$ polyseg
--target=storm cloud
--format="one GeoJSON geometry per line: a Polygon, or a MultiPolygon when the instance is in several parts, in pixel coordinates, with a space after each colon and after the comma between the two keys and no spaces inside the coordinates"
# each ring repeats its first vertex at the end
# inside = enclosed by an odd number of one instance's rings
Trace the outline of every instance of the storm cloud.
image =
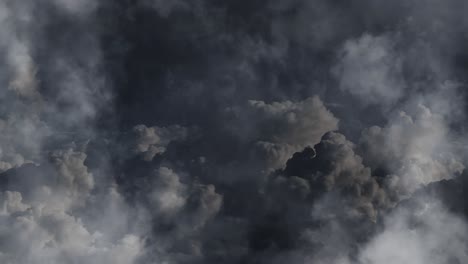
{"type": "Polygon", "coordinates": [[[363,1],[287,0],[222,1],[208,0],[140,0],[136,1],[6,0],[0,3],[0,238],[0,262],[12,264],[75,263],[117,263],[121,264],[178,263],[330,263],[345,264],[464,263],[468,261],[468,211],[465,204],[467,184],[466,90],[468,5],[460,0],[363,1]]]}

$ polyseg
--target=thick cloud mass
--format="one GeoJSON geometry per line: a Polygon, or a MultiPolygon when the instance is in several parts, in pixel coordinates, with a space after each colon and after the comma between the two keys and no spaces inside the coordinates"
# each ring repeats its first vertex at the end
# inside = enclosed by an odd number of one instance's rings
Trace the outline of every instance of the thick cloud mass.
{"type": "Polygon", "coordinates": [[[395,54],[395,45],[391,37],[385,36],[379,36],[375,37],[365,34],[358,39],[345,42],[341,51],[339,64],[333,70],[335,75],[339,80],[340,89],[347,91],[351,94],[356,96],[365,103],[380,104],[386,105],[394,103],[402,97],[405,86],[403,76],[402,61],[398,54],[395,54]]]}
{"type": "Polygon", "coordinates": [[[0,3],[0,264],[103,264],[175,264],[238,263],[437,264],[468,263],[467,157],[466,116],[468,4],[460,0],[363,1],[291,0],[216,1],[212,0],[5,0],[0,3]]]}
{"type": "MultiPolygon", "coordinates": [[[[387,196],[384,186],[380,186],[376,178],[372,177],[370,168],[366,167],[362,164],[362,158],[354,152],[355,146],[342,135],[337,133],[328,133],[323,137],[321,142],[315,146],[314,156],[308,153],[312,151],[311,149],[300,153],[296,153],[288,162],[285,171],[287,175],[295,175],[303,177],[309,181],[310,185],[316,188],[314,195],[317,195],[318,190],[332,193],[338,191],[342,205],[340,213],[352,216],[365,215],[375,221],[379,209],[384,209],[392,206],[391,197],[387,196]]],[[[329,210],[326,207],[322,210],[329,210]]]]}
{"type": "Polygon", "coordinates": [[[283,101],[285,102],[274,102],[270,104],[260,101],[250,100],[248,103],[248,108],[242,112],[238,113],[240,119],[234,132],[243,136],[248,136],[251,132],[251,138],[243,139],[255,141],[255,146],[251,146],[256,149],[255,156],[264,157],[266,162],[265,165],[272,169],[277,169],[283,167],[286,161],[290,158],[292,154],[305,148],[310,147],[318,143],[324,133],[338,129],[338,120],[326,108],[318,97],[312,97],[300,102],[283,101]],[[253,126],[247,129],[243,126],[251,122],[253,126]]]}
{"type": "Polygon", "coordinates": [[[177,126],[166,127],[162,128],[158,127],[147,127],[144,125],[138,125],[133,128],[134,133],[137,134],[136,143],[135,149],[137,153],[142,153],[145,160],[149,160],[153,159],[156,154],[161,154],[165,152],[167,146],[173,141],[184,139],[187,135],[187,129],[183,127],[177,126]]]}

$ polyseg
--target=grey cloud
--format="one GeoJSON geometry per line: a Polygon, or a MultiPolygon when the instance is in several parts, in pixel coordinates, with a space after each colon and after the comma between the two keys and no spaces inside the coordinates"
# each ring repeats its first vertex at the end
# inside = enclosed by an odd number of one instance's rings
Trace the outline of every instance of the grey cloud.
{"type": "Polygon", "coordinates": [[[2,144],[0,158],[2,165],[1,171],[19,166],[36,158],[41,146],[41,139],[48,134],[48,126],[44,124],[40,118],[40,114],[43,110],[42,106],[43,102],[38,90],[36,73],[37,69],[36,65],[32,57],[31,36],[27,31],[27,27],[31,25],[33,5],[26,3],[4,2],[0,5],[1,12],[0,19],[2,22],[0,29],[2,56],[5,62],[0,67],[2,71],[2,85],[4,88],[0,94],[3,104],[9,106],[1,110],[0,125],[2,132],[2,144]],[[16,105],[11,103],[16,101],[16,105]]]}
{"type": "Polygon", "coordinates": [[[309,182],[312,193],[317,198],[322,199],[321,196],[324,195],[324,202],[317,202],[317,208],[322,208],[318,214],[324,216],[330,214],[341,214],[345,217],[355,218],[356,217],[368,217],[375,221],[380,211],[394,206],[398,201],[388,195],[385,186],[380,186],[376,178],[372,176],[371,169],[363,165],[363,159],[354,152],[355,148],[354,144],[349,141],[341,134],[330,132],[323,137],[321,142],[314,147],[315,151],[307,150],[301,153],[296,153],[288,162],[285,171],[286,175],[297,176],[305,179],[309,182]],[[332,199],[340,205],[335,208],[325,201],[332,199]],[[330,208],[331,212],[327,212],[330,208]]]}
{"type": "Polygon", "coordinates": [[[468,257],[465,246],[467,241],[466,232],[467,227],[465,221],[447,211],[441,204],[436,201],[424,200],[416,202],[416,208],[401,208],[387,218],[384,231],[371,240],[362,250],[359,257],[360,263],[368,263],[370,264],[379,263],[462,263],[466,261],[468,257]]]}
{"type": "Polygon", "coordinates": [[[0,66],[2,70],[2,84],[6,89],[2,90],[0,96],[3,106],[0,112],[0,118],[2,134],[2,146],[1,157],[2,171],[19,166],[26,162],[30,163],[40,161],[43,148],[51,149],[43,143],[49,140],[52,134],[59,134],[60,138],[72,127],[81,126],[80,133],[89,133],[82,124],[87,120],[95,118],[98,106],[104,106],[109,95],[104,90],[102,86],[102,78],[95,74],[99,69],[99,57],[96,36],[88,33],[86,37],[76,39],[76,44],[85,39],[90,40],[85,50],[79,55],[87,60],[86,64],[78,66],[75,56],[74,51],[67,54],[61,54],[59,50],[63,48],[61,43],[54,43],[49,47],[43,47],[48,40],[46,35],[50,21],[57,17],[53,10],[60,12],[70,7],[70,14],[80,13],[83,18],[89,18],[92,9],[89,1],[79,1],[83,6],[74,5],[65,1],[53,1],[41,3],[30,1],[15,2],[10,0],[0,4],[2,25],[0,29],[2,53],[0,54],[4,59],[4,63],[0,66]],[[50,17],[44,17],[43,13],[49,11],[50,17]],[[82,14],[80,10],[91,8],[82,14]],[[49,79],[51,75],[55,76],[53,82],[49,79]],[[43,53],[48,53],[45,61],[43,53]]]}
{"type": "Polygon", "coordinates": [[[71,14],[81,16],[86,16],[88,15],[98,7],[98,3],[94,1],[86,0],[81,1],[63,0],[53,0],[54,3],[62,8],[62,9],[67,11],[71,14]]]}
{"type": "Polygon", "coordinates": [[[267,168],[271,168],[275,169],[282,168],[287,160],[291,157],[291,155],[300,149],[300,147],[294,146],[287,144],[282,144],[274,143],[266,141],[258,141],[254,147],[254,152],[256,156],[265,157],[265,163],[267,168]]]}
{"type": "Polygon", "coordinates": [[[375,126],[368,129],[364,130],[361,139],[361,144],[366,161],[369,164],[374,168],[382,168],[386,170],[391,174],[400,175],[392,179],[392,184],[403,193],[410,193],[423,185],[436,181],[447,179],[459,174],[463,171],[464,166],[455,151],[453,144],[449,139],[447,124],[441,115],[434,113],[428,108],[420,104],[413,109],[412,115],[402,111],[395,115],[388,125],[383,128],[375,126]]]}
{"type": "Polygon", "coordinates": [[[184,0],[167,1],[161,0],[143,0],[142,2],[143,4],[155,9],[161,17],[168,17],[173,11],[178,10],[185,10],[189,9],[190,5],[190,3],[184,0]]]}
{"type": "MultiPolygon", "coordinates": [[[[266,166],[272,169],[276,169],[281,168],[292,154],[303,149],[308,146],[312,146],[318,143],[324,133],[338,129],[338,120],[324,105],[318,97],[313,97],[297,102],[290,101],[266,103],[262,101],[249,100],[249,105],[246,110],[248,117],[241,118],[246,122],[253,123],[253,128],[247,128],[247,133],[250,129],[259,134],[251,136],[256,141],[255,145],[256,153],[264,156],[266,160],[266,166]]],[[[239,124],[239,129],[245,125],[239,124]]]]}
{"type": "Polygon", "coordinates": [[[24,0],[0,3],[0,95],[0,250],[0,263],[114,263],[125,264],[168,263],[313,263],[367,264],[412,261],[416,263],[463,263],[466,259],[466,224],[462,182],[466,159],[465,120],[466,53],[463,46],[466,31],[465,6],[460,0],[436,1],[292,1],[161,1],[157,0],[121,1],[24,0]],[[432,191],[438,185],[448,189],[449,195],[432,191]]]}
{"type": "MultiPolygon", "coordinates": [[[[93,175],[89,173],[83,163],[87,155],[71,150],[53,152],[50,168],[45,165],[37,166],[31,165],[30,169],[19,168],[17,175],[12,175],[8,172],[1,175],[3,179],[9,177],[7,191],[2,191],[2,213],[1,222],[10,228],[0,230],[3,240],[0,259],[6,263],[22,263],[26,262],[35,263],[61,263],[65,262],[86,263],[98,263],[112,261],[119,263],[132,263],[142,251],[142,241],[137,235],[128,233],[114,239],[113,234],[103,233],[99,230],[93,230],[85,214],[79,213],[82,208],[86,208],[94,195],[91,194],[94,182],[93,175]],[[32,177],[38,177],[28,185],[24,184],[32,177]]],[[[112,201],[107,200],[109,205],[112,201]]]]}
{"type": "MultiPolygon", "coordinates": [[[[65,196],[78,201],[87,199],[86,197],[94,187],[94,179],[92,174],[88,172],[88,170],[84,163],[86,158],[86,154],[82,152],[72,150],[73,149],[61,150],[54,151],[51,155],[51,162],[57,170],[60,176],[56,179],[59,186],[63,186],[66,191],[65,196]]],[[[55,188],[56,191],[59,191],[59,188],[55,188]]]]}
{"type": "Polygon", "coordinates": [[[223,199],[222,195],[218,194],[213,185],[206,185],[195,182],[189,183],[184,183],[182,177],[171,169],[166,167],[160,167],[141,183],[139,187],[139,198],[136,200],[142,215],[144,215],[142,221],[156,233],[147,235],[149,250],[154,251],[142,257],[148,261],[151,259],[157,259],[160,261],[168,261],[169,263],[200,258],[204,255],[202,244],[206,242],[202,239],[204,235],[202,231],[206,228],[207,222],[216,216],[221,208],[223,199]]]}
{"type": "Polygon", "coordinates": [[[155,210],[159,211],[163,215],[171,215],[178,212],[186,203],[186,186],[180,182],[178,175],[171,170],[165,167],[163,167],[158,170],[158,177],[155,183],[155,189],[149,195],[150,202],[151,206],[156,206],[155,210]]]}
{"type": "Polygon", "coordinates": [[[374,104],[381,104],[387,106],[394,104],[403,96],[406,85],[403,74],[403,59],[396,49],[397,43],[391,35],[373,36],[366,34],[355,40],[349,40],[344,44],[339,56],[338,63],[333,69],[334,75],[338,78],[340,89],[358,97],[363,103],[374,104]]]}
{"type": "Polygon", "coordinates": [[[338,121],[325,107],[322,102],[318,97],[314,97],[298,102],[293,102],[289,101],[281,102],[274,102],[270,104],[260,101],[249,101],[250,106],[254,114],[258,115],[260,129],[270,133],[272,135],[266,135],[265,140],[270,140],[277,143],[282,143],[302,146],[313,145],[317,143],[325,132],[337,129],[338,121]]]}
{"type": "MultiPolygon", "coordinates": [[[[102,179],[97,180],[87,167],[85,150],[71,143],[76,139],[79,143],[82,138],[95,132],[95,128],[89,125],[97,119],[99,108],[108,106],[110,92],[104,86],[97,33],[83,27],[93,16],[95,1],[7,1],[0,4],[0,17],[1,55],[4,63],[0,66],[2,91],[0,95],[2,106],[0,110],[1,150],[1,198],[2,210],[0,222],[6,227],[1,229],[0,260],[4,263],[117,263],[128,264],[134,262],[143,250],[142,234],[126,229],[118,232],[110,227],[128,225],[131,212],[115,189],[102,187],[102,179]],[[52,32],[50,27],[58,21],[66,26],[69,35],[52,32]],[[104,207],[101,202],[114,208],[101,211],[106,216],[92,217],[94,208],[104,207]],[[104,229],[100,219],[114,219],[104,229]],[[73,17],[73,23],[67,16],[73,17]]],[[[113,180],[108,178],[105,183],[111,185],[113,180]]],[[[53,30],[59,31],[64,29],[59,27],[53,30]]]]}
{"type": "Polygon", "coordinates": [[[145,160],[151,160],[155,155],[163,153],[166,151],[166,148],[170,142],[184,140],[188,135],[188,129],[177,125],[168,127],[148,127],[144,125],[138,125],[133,128],[133,131],[136,135],[136,143],[135,150],[140,153],[143,153],[145,160]]]}

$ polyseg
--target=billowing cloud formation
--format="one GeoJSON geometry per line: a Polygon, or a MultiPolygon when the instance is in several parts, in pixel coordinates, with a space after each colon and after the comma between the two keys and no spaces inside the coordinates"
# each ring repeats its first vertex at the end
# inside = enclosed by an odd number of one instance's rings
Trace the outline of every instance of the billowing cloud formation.
{"type": "Polygon", "coordinates": [[[214,185],[204,185],[198,182],[184,182],[184,178],[169,168],[161,167],[155,170],[149,170],[147,175],[140,175],[134,186],[136,192],[132,199],[137,205],[139,218],[135,219],[156,234],[145,234],[149,255],[143,256],[144,262],[159,261],[178,262],[187,259],[201,259],[205,253],[202,247],[204,232],[209,221],[217,215],[222,205],[223,197],[217,193],[214,185]]]}
{"type": "Polygon", "coordinates": [[[464,168],[460,159],[456,157],[450,142],[447,141],[448,133],[446,124],[441,116],[431,112],[428,108],[423,105],[417,105],[414,110],[414,116],[410,116],[407,112],[402,111],[384,128],[374,126],[363,131],[361,141],[366,157],[366,161],[375,168],[380,168],[400,176],[392,178],[393,184],[403,192],[407,191],[411,192],[423,185],[433,182],[451,178],[455,175],[460,174],[464,168]]]}
{"type": "MultiPolygon", "coordinates": [[[[142,245],[140,238],[132,234],[127,234],[120,236],[114,240],[114,234],[102,233],[98,230],[94,230],[86,218],[86,214],[76,213],[85,208],[91,202],[96,206],[91,192],[94,186],[93,174],[89,173],[84,163],[86,157],[84,153],[69,149],[52,153],[50,165],[28,165],[13,172],[7,172],[1,175],[2,179],[7,182],[6,189],[1,192],[2,211],[1,220],[4,226],[0,233],[3,241],[0,258],[5,263],[61,263],[65,262],[90,263],[114,262],[119,263],[131,263],[140,253],[142,245]]],[[[109,204],[119,203],[118,196],[109,195],[109,200],[98,201],[109,204]]],[[[125,217],[118,221],[125,221],[125,217]]]]}
{"type": "Polygon", "coordinates": [[[281,0],[241,1],[180,0],[174,1],[146,0],[131,1],[9,0],[0,3],[0,254],[1,264],[88,263],[145,264],[154,263],[329,263],[352,264],[410,263],[465,263],[467,246],[466,173],[466,70],[468,66],[464,32],[468,31],[465,2],[459,0],[365,1],[281,0]]]}
{"type": "Polygon", "coordinates": [[[78,4],[73,1],[5,1],[0,4],[0,15],[1,55],[4,59],[0,67],[2,91],[0,95],[2,106],[0,110],[1,150],[0,154],[1,188],[1,235],[0,258],[3,263],[133,263],[144,248],[140,237],[127,230],[118,231],[109,227],[125,226],[129,215],[119,216],[119,220],[101,224],[101,219],[109,220],[125,211],[126,204],[110,182],[102,186],[102,179],[97,180],[85,164],[87,157],[82,148],[74,144],[73,140],[82,141],[84,136],[96,132],[91,125],[95,120],[99,108],[107,106],[107,93],[102,86],[104,76],[98,74],[100,64],[99,51],[96,32],[87,30],[85,24],[90,22],[95,5],[88,1],[82,1],[78,4]],[[100,212],[106,215],[97,218],[92,214],[100,207],[105,209],[100,212]],[[57,23],[62,24],[71,35],[63,34],[64,28],[56,27],[57,23]],[[59,34],[50,33],[52,27],[59,34]]]}
{"type": "Polygon", "coordinates": [[[253,114],[258,116],[257,126],[259,126],[260,138],[276,143],[293,145],[302,148],[318,143],[321,137],[325,132],[337,129],[338,120],[326,109],[321,101],[318,97],[313,97],[301,102],[294,103],[290,101],[280,102],[275,102],[271,104],[267,104],[262,101],[249,101],[250,106],[253,110],[253,114]]]}
{"type": "MultiPolygon", "coordinates": [[[[26,162],[32,162],[39,159],[40,152],[44,141],[53,134],[60,136],[65,133],[71,133],[70,129],[76,129],[80,127],[79,131],[89,133],[92,129],[87,130],[83,126],[97,115],[97,109],[107,104],[108,94],[103,87],[103,76],[97,75],[100,65],[98,44],[94,32],[87,32],[87,36],[76,39],[75,44],[69,54],[63,54],[64,49],[68,48],[71,36],[63,35],[55,40],[55,44],[48,46],[46,40],[37,45],[37,38],[44,39],[51,25],[60,17],[51,11],[50,17],[42,14],[48,10],[54,10],[59,13],[66,10],[69,15],[77,19],[91,19],[90,13],[93,5],[71,5],[66,1],[47,1],[42,4],[32,1],[5,1],[0,6],[0,19],[3,24],[0,28],[2,56],[4,62],[1,66],[2,71],[0,80],[2,85],[1,100],[4,106],[1,110],[0,125],[2,133],[2,144],[0,158],[2,171],[11,168],[19,166],[26,162]],[[37,24],[38,19],[43,22],[37,24]]],[[[82,27],[78,26],[69,34],[77,34],[85,32],[82,27]]],[[[64,19],[63,24],[73,24],[64,19]]]]}
{"type": "Polygon", "coordinates": [[[133,128],[133,132],[137,134],[136,143],[136,151],[143,154],[145,160],[151,160],[156,154],[160,154],[165,152],[168,144],[172,141],[182,140],[186,138],[188,133],[186,128],[178,126],[164,127],[163,128],[157,127],[147,127],[144,125],[138,125],[133,128]]]}
{"type": "Polygon", "coordinates": [[[7,107],[2,111],[2,115],[0,119],[1,139],[2,144],[0,155],[1,164],[0,169],[2,171],[21,165],[36,156],[40,146],[39,140],[47,133],[47,126],[39,119],[39,114],[42,110],[41,103],[41,98],[37,90],[36,70],[36,66],[33,60],[30,44],[31,36],[28,31],[28,27],[31,23],[31,6],[25,3],[3,2],[0,6],[0,20],[3,26],[0,29],[0,35],[2,39],[0,46],[2,50],[1,56],[3,57],[1,80],[3,89],[1,93],[2,103],[6,105],[10,104],[13,99],[16,103],[14,107],[7,107]]]}
{"type": "Polygon", "coordinates": [[[394,103],[402,97],[406,85],[404,81],[402,60],[399,54],[395,52],[395,45],[394,40],[388,36],[373,36],[366,34],[358,39],[347,41],[343,46],[337,66],[333,70],[339,81],[340,89],[344,90],[357,97],[365,103],[389,105],[394,103]]]}
{"type": "Polygon", "coordinates": [[[372,177],[370,168],[364,166],[362,162],[362,158],[354,152],[354,144],[348,141],[343,135],[335,133],[328,133],[323,137],[321,142],[315,146],[315,151],[313,157],[310,150],[295,154],[288,162],[285,172],[290,175],[305,178],[313,188],[327,192],[338,192],[342,203],[339,214],[347,214],[352,217],[362,215],[375,220],[379,209],[385,209],[392,206],[392,201],[387,195],[385,190],[379,186],[376,178],[372,177]]]}
{"type": "Polygon", "coordinates": [[[274,169],[282,168],[286,161],[290,158],[292,154],[309,146],[310,147],[318,143],[320,139],[326,132],[338,129],[338,121],[328,109],[324,105],[318,97],[312,97],[300,102],[285,101],[283,102],[274,102],[270,104],[260,101],[250,100],[246,113],[241,113],[245,115],[240,117],[241,122],[236,132],[245,130],[247,136],[250,130],[251,136],[255,143],[256,154],[265,157],[267,167],[274,169]],[[247,129],[243,127],[251,123],[254,126],[247,129]]]}
{"type": "Polygon", "coordinates": [[[361,263],[368,263],[370,264],[379,263],[462,263],[468,260],[468,256],[465,247],[467,239],[466,235],[467,227],[466,222],[457,216],[450,213],[440,204],[435,201],[418,201],[415,208],[400,208],[386,220],[384,231],[371,240],[368,245],[364,248],[359,257],[361,263]]]}

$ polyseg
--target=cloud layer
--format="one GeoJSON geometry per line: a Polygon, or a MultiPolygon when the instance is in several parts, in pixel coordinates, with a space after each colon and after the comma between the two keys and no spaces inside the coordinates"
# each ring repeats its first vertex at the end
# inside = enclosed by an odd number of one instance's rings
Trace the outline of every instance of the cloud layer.
{"type": "Polygon", "coordinates": [[[317,0],[195,1],[141,0],[137,1],[7,0],[0,3],[0,235],[0,262],[9,264],[84,263],[148,264],[153,263],[332,263],[345,264],[464,263],[468,261],[466,193],[466,91],[468,56],[465,49],[468,5],[459,0],[441,2],[430,0],[395,1],[367,0],[358,2],[317,0]]]}

